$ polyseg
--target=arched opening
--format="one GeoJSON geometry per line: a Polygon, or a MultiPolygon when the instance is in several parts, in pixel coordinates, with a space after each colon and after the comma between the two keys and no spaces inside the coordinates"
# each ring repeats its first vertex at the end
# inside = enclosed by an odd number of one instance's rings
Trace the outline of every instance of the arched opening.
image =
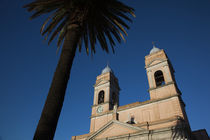
{"type": "Polygon", "coordinates": [[[98,104],[104,103],[104,91],[103,90],[99,92],[98,97],[98,104]]]}
{"type": "Polygon", "coordinates": [[[135,124],[134,117],[135,116],[131,116],[130,120],[126,123],[130,124],[135,124]]]}
{"type": "Polygon", "coordinates": [[[157,88],[159,86],[165,85],[165,83],[163,73],[161,70],[157,70],[159,71],[156,71],[154,75],[157,88]]]}

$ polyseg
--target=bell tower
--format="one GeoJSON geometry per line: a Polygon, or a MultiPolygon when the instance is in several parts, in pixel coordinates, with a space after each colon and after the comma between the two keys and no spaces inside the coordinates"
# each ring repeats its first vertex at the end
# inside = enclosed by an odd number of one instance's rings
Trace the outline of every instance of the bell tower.
{"type": "Polygon", "coordinates": [[[174,70],[164,50],[158,48],[154,45],[152,50],[151,50],[149,55],[145,56],[145,66],[147,74],[149,85],[149,91],[151,100],[156,99],[166,98],[167,97],[176,95],[180,95],[181,93],[177,87],[174,75],[174,70]]]}
{"type": "Polygon", "coordinates": [[[113,72],[109,66],[107,65],[103,70],[101,74],[102,75],[97,76],[95,85],[94,86],[94,100],[92,108],[92,116],[95,116],[100,115],[107,112],[111,110],[113,110],[114,106],[119,106],[119,93],[120,87],[119,89],[118,79],[115,77],[113,72]]]}

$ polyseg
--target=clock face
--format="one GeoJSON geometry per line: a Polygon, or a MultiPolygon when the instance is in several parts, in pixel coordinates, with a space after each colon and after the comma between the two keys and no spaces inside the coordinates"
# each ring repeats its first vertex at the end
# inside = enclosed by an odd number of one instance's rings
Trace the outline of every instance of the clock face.
{"type": "Polygon", "coordinates": [[[101,106],[100,105],[97,109],[97,113],[99,113],[103,112],[103,107],[101,106]]]}

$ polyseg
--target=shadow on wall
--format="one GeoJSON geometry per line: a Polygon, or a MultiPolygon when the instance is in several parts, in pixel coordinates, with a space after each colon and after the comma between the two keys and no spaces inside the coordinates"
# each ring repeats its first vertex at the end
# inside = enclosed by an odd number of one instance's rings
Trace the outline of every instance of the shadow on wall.
{"type": "Polygon", "coordinates": [[[172,130],[172,140],[179,139],[187,140],[191,140],[192,138],[190,129],[186,122],[180,118],[179,119],[179,120],[176,126],[171,128],[172,130]]]}

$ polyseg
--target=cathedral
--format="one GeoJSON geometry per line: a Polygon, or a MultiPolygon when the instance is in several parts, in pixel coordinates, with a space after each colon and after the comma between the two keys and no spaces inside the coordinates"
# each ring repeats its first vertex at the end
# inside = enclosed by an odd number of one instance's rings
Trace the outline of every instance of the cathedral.
{"type": "Polygon", "coordinates": [[[94,87],[94,96],[90,121],[90,130],[88,134],[76,136],[72,136],[72,140],[209,140],[209,137],[205,129],[194,131],[191,130],[185,109],[185,104],[181,97],[182,93],[177,86],[174,74],[174,70],[172,65],[164,50],[158,48],[154,46],[149,55],[145,56],[145,65],[149,86],[150,100],[142,102],[137,102],[121,106],[119,104],[120,86],[119,88],[118,80],[109,66],[107,66],[97,78],[94,87]]]}

